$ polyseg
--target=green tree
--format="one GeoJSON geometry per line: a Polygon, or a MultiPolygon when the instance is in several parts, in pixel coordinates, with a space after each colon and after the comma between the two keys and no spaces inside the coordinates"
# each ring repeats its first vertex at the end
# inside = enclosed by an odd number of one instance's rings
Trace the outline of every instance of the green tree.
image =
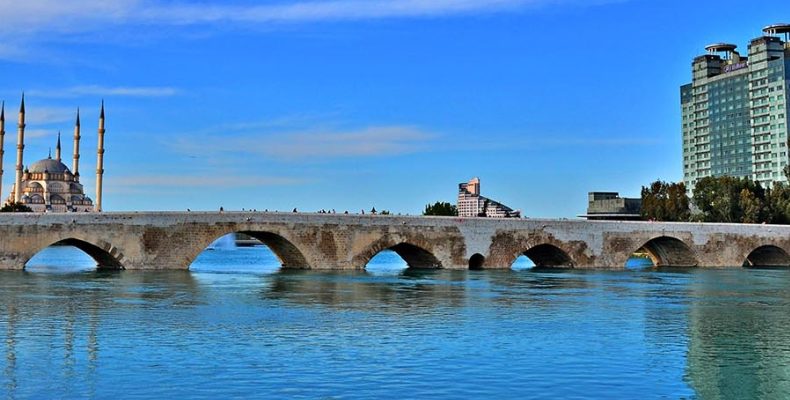
{"type": "Polygon", "coordinates": [[[772,188],[766,190],[765,209],[766,207],[766,221],[775,224],[790,224],[790,188],[779,182],[775,182],[772,188]]]}
{"type": "Polygon", "coordinates": [[[643,188],[642,186],[641,195],[642,200],[641,211],[642,218],[647,220],[668,221],[688,221],[690,216],[689,201],[684,183],[670,183],[658,180],[643,188]]]}
{"type": "Polygon", "coordinates": [[[764,213],[765,204],[764,200],[757,197],[757,195],[752,191],[746,188],[743,188],[740,193],[739,205],[742,213],[742,218],[741,222],[746,223],[757,223],[764,222],[765,212],[764,213]]]}
{"type": "Polygon", "coordinates": [[[683,182],[670,184],[667,188],[667,198],[665,201],[667,213],[671,221],[688,221],[690,218],[690,201],[688,197],[686,188],[683,182]]]}
{"type": "Polygon", "coordinates": [[[740,203],[740,193],[742,186],[739,184],[740,178],[728,177],[706,177],[699,180],[695,186],[693,198],[693,202],[700,211],[702,221],[709,222],[740,222],[741,216],[738,207],[740,203]]]}
{"type": "Polygon", "coordinates": [[[700,179],[695,187],[693,201],[696,206],[700,211],[700,220],[707,222],[730,222],[734,223],[749,222],[765,222],[771,219],[771,207],[766,205],[766,192],[759,183],[747,178],[741,178],[726,176],[720,177],[708,177],[700,179]]]}
{"type": "Polygon", "coordinates": [[[33,210],[29,207],[25,205],[20,203],[11,202],[6,204],[1,208],[0,207],[0,212],[33,212],[33,210]]]}
{"type": "Polygon", "coordinates": [[[446,202],[438,202],[426,205],[422,215],[429,216],[457,216],[458,214],[456,206],[450,203],[446,202]]]}

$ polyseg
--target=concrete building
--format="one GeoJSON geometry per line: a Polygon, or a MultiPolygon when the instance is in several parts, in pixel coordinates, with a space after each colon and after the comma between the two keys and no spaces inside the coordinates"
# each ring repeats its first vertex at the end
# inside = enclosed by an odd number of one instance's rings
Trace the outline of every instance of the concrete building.
{"type": "Polygon", "coordinates": [[[790,74],[790,24],[777,24],[763,28],[763,36],[753,39],[748,46],[748,56],[741,56],[735,44],[719,43],[706,46],[707,54],[696,57],[692,64],[692,83],[681,86],[683,161],[684,182],[690,193],[700,178],[724,176],[748,177],[768,187],[775,182],[788,182],[782,171],[788,164],[788,101],[790,74]]]}
{"type": "MultiPolygon", "coordinates": [[[[102,175],[103,175],[104,109],[103,102],[100,113],[98,134],[99,140],[97,155],[97,199],[96,203],[85,195],[83,186],[80,182],[79,165],[80,118],[78,109],[74,130],[74,148],[72,169],[66,166],[61,160],[61,142],[59,132],[57,140],[55,158],[50,154],[48,158],[37,161],[25,169],[24,164],[25,104],[23,95],[20,107],[18,127],[17,148],[16,179],[6,203],[18,203],[28,206],[35,212],[76,212],[101,211],[102,175]]],[[[0,180],[2,177],[2,152],[4,137],[5,118],[4,107],[0,112],[0,180]]]]}
{"type": "Polygon", "coordinates": [[[588,206],[586,214],[579,216],[591,220],[641,220],[641,199],[635,198],[621,198],[617,192],[588,192],[588,206]]]}
{"type": "Polygon", "coordinates": [[[512,209],[500,203],[480,195],[480,182],[479,178],[472,178],[469,182],[459,184],[459,190],[457,206],[459,216],[464,217],[480,217],[503,218],[520,218],[520,212],[512,209]]]}

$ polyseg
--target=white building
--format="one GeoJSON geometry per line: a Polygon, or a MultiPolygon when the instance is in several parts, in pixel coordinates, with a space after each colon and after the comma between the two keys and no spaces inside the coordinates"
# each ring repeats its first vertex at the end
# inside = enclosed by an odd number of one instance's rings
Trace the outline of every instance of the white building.
{"type": "Polygon", "coordinates": [[[459,184],[459,190],[457,206],[458,215],[462,217],[479,217],[502,218],[520,218],[520,211],[515,211],[508,207],[500,203],[480,195],[480,182],[479,178],[472,178],[469,182],[459,184]]]}

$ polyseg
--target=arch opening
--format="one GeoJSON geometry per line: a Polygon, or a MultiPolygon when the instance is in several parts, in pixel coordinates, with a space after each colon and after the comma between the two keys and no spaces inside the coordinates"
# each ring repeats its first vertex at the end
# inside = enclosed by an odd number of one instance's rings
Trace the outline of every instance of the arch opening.
{"type": "Polygon", "coordinates": [[[533,247],[519,255],[511,265],[511,269],[519,270],[536,268],[541,269],[565,269],[574,267],[573,261],[567,253],[558,247],[548,244],[542,244],[533,247]]]}
{"type": "Polygon", "coordinates": [[[416,269],[435,269],[442,268],[441,262],[430,252],[418,246],[407,243],[401,243],[376,251],[370,251],[374,254],[370,257],[365,257],[369,260],[365,263],[365,269],[373,271],[380,267],[384,261],[387,265],[388,269],[402,270],[407,268],[416,269]],[[376,263],[370,263],[375,259],[376,263]]]}
{"type": "Polygon", "coordinates": [[[750,253],[744,262],[743,266],[749,268],[790,268],[790,255],[784,250],[779,247],[771,245],[765,245],[757,248],[750,253]]]}
{"type": "Polygon", "coordinates": [[[388,248],[398,254],[406,263],[410,268],[423,269],[433,269],[442,267],[438,259],[428,251],[420,247],[406,243],[401,243],[388,248]]]}
{"type": "Polygon", "coordinates": [[[92,270],[118,270],[123,269],[121,262],[122,254],[112,255],[116,250],[103,248],[88,242],[73,238],[69,238],[54,243],[39,251],[25,263],[25,270],[33,272],[76,272],[92,270]]]}
{"type": "Polygon", "coordinates": [[[653,254],[641,248],[633,253],[628,258],[625,263],[625,269],[633,270],[637,270],[651,268],[656,268],[658,261],[653,254]]]}
{"type": "Polygon", "coordinates": [[[696,257],[688,245],[679,239],[667,236],[651,239],[634,252],[630,256],[625,265],[626,268],[654,267],[695,267],[699,265],[696,257]]]}
{"type": "Polygon", "coordinates": [[[266,273],[276,272],[282,269],[305,269],[310,267],[299,249],[292,243],[280,235],[269,232],[245,232],[229,233],[217,238],[198,255],[189,266],[190,270],[202,272],[243,272],[266,273]]]}
{"type": "Polygon", "coordinates": [[[485,262],[485,258],[482,254],[476,253],[470,257],[468,266],[470,270],[482,270],[484,267],[485,262]]]}
{"type": "Polygon", "coordinates": [[[385,249],[374,255],[368,262],[365,267],[365,271],[376,274],[384,274],[384,275],[401,273],[409,268],[408,264],[399,254],[394,251],[389,249],[385,249]]]}

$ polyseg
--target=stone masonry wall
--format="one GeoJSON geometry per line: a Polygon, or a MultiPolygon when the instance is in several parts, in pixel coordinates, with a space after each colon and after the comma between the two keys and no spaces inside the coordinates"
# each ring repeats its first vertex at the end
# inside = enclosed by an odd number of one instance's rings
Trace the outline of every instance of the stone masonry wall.
{"type": "Polygon", "coordinates": [[[790,267],[790,226],[734,224],[669,223],[432,217],[291,213],[213,212],[140,212],[136,213],[35,214],[0,214],[0,269],[21,269],[32,256],[47,246],[63,241],[81,248],[105,265],[119,265],[127,269],[186,269],[198,255],[217,238],[232,232],[246,232],[267,244],[277,255],[286,268],[337,269],[362,269],[370,259],[381,250],[392,249],[412,263],[455,269],[468,269],[468,260],[474,255],[483,256],[483,268],[509,268],[518,255],[527,254],[538,264],[550,265],[561,262],[568,268],[622,268],[632,253],[642,248],[648,249],[659,264],[713,267],[733,267],[742,265],[754,250],[768,246],[771,256],[753,256],[751,260],[785,260],[790,267]]]}

